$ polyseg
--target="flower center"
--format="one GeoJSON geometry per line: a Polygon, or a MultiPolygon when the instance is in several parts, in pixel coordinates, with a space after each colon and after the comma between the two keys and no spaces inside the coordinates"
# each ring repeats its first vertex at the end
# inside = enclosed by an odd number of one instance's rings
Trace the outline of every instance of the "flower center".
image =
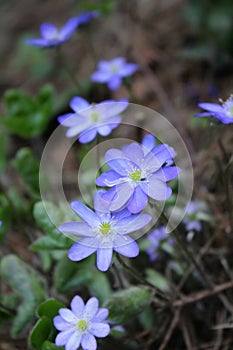
{"type": "Polygon", "coordinates": [[[82,331],[85,331],[87,327],[87,322],[84,320],[80,320],[79,322],[78,320],[77,327],[78,329],[82,331]]]}
{"type": "Polygon", "coordinates": [[[91,119],[93,122],[97,122],[99,118],[99,114],[96,112],[92,112],[91,115],[91,119]]]}
{"type": "Polygon", "coordinates": [[[118,73],[119,69],[117,66],[112,66],[111,68],[111,72],[114,73],[118,73]]]}
{"type": "Polygon", "coordinates": [[[141,178],[141,171],[137,169],[135,170],[129,174],[129,177],[135,182],[139,182],[141,178]]]}
{"type": "Polygon", "coordinates": [[[108,234],[110,232],[111,228],[111,227],[110,223],[103,223],[99,226],[101,227],[99,228],[101,233],[104,235],[108,234]]]}

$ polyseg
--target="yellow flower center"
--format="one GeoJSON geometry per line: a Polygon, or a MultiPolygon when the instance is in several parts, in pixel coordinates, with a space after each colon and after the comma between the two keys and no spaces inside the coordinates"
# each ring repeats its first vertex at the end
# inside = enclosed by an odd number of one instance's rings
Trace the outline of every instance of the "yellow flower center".
{"type": "Polygon", "coordinates": [[[100,226],[100,232],[105,235],[108,234],[111,229],[111,225],[108,223],[102,223],[100,226]]]}
{"type": "Polygon", "coordinates": [[[118,69],[119,70],[117,66],[112,66],[111,69],[112,73],[118,73],[118,69]]]}
{"type": "Polygon", "coordinates": [[[137,169],[135,170],[129,174],[129,177],[135,182],[139,182],[141,178],[141,171],[137,169]]]}
{"type": "Polygon", "coordinates": [[[96,112],[92,112],[91,114],[91,118],[93,122],[97,122],[99,118],[99,114],[96,112]]]}
{"type": "Polygon", "coordinates": [[[77,327],[78,329],[82,331],[85,331],[87,327],[87,322],[84,320],[80,320],[79,322],[78,320],[77,327]]]}

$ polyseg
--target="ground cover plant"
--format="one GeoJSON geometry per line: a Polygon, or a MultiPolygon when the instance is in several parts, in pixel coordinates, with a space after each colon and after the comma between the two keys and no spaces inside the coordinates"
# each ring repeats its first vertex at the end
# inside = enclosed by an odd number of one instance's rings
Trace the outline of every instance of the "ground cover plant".
{"type": "Polygon", "coordinates": [[[233,292],[233,102],[232,87],[233,75],[231,1],[209,2],[179,0],[175,2],[141,1],[58,1],[56,5],[36,0],[13,1],[0,4],[3,15],[1,36],[2,66],[0,133],[0,279],[0,350],[25,349],[37,350],[154,349],[162,350],[233,349],[233,292]]]}

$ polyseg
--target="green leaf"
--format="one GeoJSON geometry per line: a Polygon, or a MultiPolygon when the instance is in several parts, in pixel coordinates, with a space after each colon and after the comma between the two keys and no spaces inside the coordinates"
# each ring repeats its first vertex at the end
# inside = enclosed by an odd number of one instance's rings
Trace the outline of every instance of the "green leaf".
{"type": "Polygon", "coordinates": [[[41,350],[43,344],[49,337],[51,333],[53,327],[53,323],[52,322],[49,318],[45,317],[44,317],[40,319],[33,328],[30,334],[29,339],[29,343],[30,347],[36,350],[41,350]]]}
{"type": "Polygon", "coordinates": [[[12,319],[13,315],[13,314],[4,308],[0,306],[0,323],[5,322],[6,322],[12,319]]]}
{"type": "Polygon", "coordinates": [[[153,293],[148,287],[132,287],[128,289],[116,292],[104,303],[104,307],[109,308],[109,315],[108,320],[118,324],[122,324],[126,322],[140,313],[150,304],[153,293]]]}
{"type": "Polygon", "coordinates": [[[147,279],[150,283],[160,290],[166,292],[167,292],[170,290],[169,283],[165,277],[160,274],[160,273],[156,271],[151,269],[147,269],[146,271],[147,279]]]}
{"type": "Polygon", "coordinates": [[[64,222],[63,220],[64,214],[61,209],[57,207],[53,204],[48,202],[37,202],[34,207],[33,212],[34,217],[38,225],[48,236],[45,236],[38,239],[31,247],[32,250],[60,249],[65,249],[69,248],[72,242],[71,240],[58,230],[56,225],[52,222],[46,210],[49,206],[49,212],[53,211],[53,219],[55,218],[57,226],[58,225],[64,222]],[[44,207],[46,203],[46,208],[44,207]]]}
{"type": "Polygon", "coordinates": [[[4,195],[0,195],[0,219],[2,222],[2,224],[0,228],[0,243],[4,242],[5,237],[8,229],[10,225],[12,218],[12,209],[10,204],[8,200],[4,195]]]}
{"type": "Polygon", "coordinates": [[[13,165],[17,170],[23,179],[26,186],[31,197],[35,199],[39,199],[40,197],[39,180],[39,163],[38,161],[31,150],[32,149],[26,148],[22,148],[17,152],[16,156],[13,160],[12,163],[13,165]]]}
{"type": "Polygon", "coordinates": [[[37,313],[39,317],[43,317],[44,316],[50,318],[48,319],[53,319],[57,314],[58,316],[58,311],[60,308],[64,308],[65,306],[63,303],[55,299],[49,299],[40,304],[37,310],[37,313]]]}
{"type": "Polygon", "coordinates": [[[43,343],[43,345],[41,350],[64,350],[64,347],[59,347],[47,340],[43,343]]]}
{"type": "Polygon", "coordinates": [[[52,109],[52,94],[53,96],[52,86],[47,85],[41,89],[35,99],[23,92],[19,90],[9,90],[5,93],[4,98],[5,105],[7,110],[7,116],[0,121],[9,129],[9,131],[18,135],[26,138],[36,136],[41,134],[46,128],[48,124],[51,117],[52,109]]]}
{"type": "Polygon", "coordinates": [[[111,289],[106,275],[102,273],[96,269],[94,259],[94,255],[80,262],[73,262],[66,257],[59,261],[55,269],[54,278],[54,282],[56,290],[60,293],[65,293],[69,292],[73,290],[79,290],[83,286],[87,286],[91,295],[95,295],[99,299],[101,303],[108,298],[111,294],[111,289]]]}
{"type": "Polygon", "coordinates": [[[0,134],[0,172],[4,171],[6,168],[7,164],[7,160],[6,155],[8,143],[8,138],[6,134],[1,131],[0,134]]]}
{"type": "Polygon", "coordinates": [[[17,311],[17,315],[14,320],[11,332],[12,336],[16,337],[32,319],[35,315],[35,311],[38,305],[44,300],[45,296],[45,291],[44,284],[41,278],[34,269],[33,269],[15,255],[8,255],[2,259],[1,264],[1,275],[20,298],[22,302],[17,311]]]}

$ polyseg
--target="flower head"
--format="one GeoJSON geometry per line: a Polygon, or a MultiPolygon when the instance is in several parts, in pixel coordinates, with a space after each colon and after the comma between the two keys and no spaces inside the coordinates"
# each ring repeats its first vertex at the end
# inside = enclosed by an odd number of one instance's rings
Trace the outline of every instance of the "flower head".
{"type": "Polygon", "coordinates": [[[127,257],[136,257],[139,253],[139,249],[137,243],[129,235],[129,234],[146,226],[152,218],[147,214],[132,215],[127,209],[112,214],[105,206],[102,200],[102,196],[105,191],[97,191],[94,205],[95,211],[93,211],[79,201],[71,202],[71,208],[86,222],[70,222],[60,225],[59,230],[68,234],[73,234],[82,237],[78,241],[73,244],[68,253],[68,257],[73,261],[79,261],[87,257],[96,252],[97,254],[97,266],[99,270],[106,271],[110,266],[112,259],[113,250],[127,257]]]}
{"type": "MultiPolygon", "coordinates": [[[[166,240],[168,237],[168,233],[165,226],[162,226],[154,230],[147,236],[147,240],[149,241],[150,246],[146,249],[146,253],[148,254],[151,261],[155,261],[156,260],[158,256],[158,252],[157,251],[162,241],[166,240]]],[[[168,242],[169,244],[173,244],[173,239],[169,239],[168,242]]]]}
{"type": "Polygon", "coordinates": [[[90,104],[84,99],[80,97],[74,97],[70,102],[70,107],[73,109],[74,113],[66,114],[58,117],[58,121],[64,126],[68,127],[68,130],[66,134],[67,137],[71,137],[79,135],[79,142],[83,143],[87,143],[91,141],[96,137],[97,133],[103,136],[109,135],[113,129],[117,127],[121,121],[121,117],[118,115],[126,109],[128,105],[128,101],[122,100],[117,102],[112,100],[106,101],[96,104],[90,104]]]}
{"type": "Polygon", "coordinates": [[[222,104],[208,103],[199,103],[198,106],[203,109],[207,111],[207,112],[200,113],[195,115],[196,117],[211,116],[212,116],[218,119],[221,123],[225,124],[229,124],[233,123],[233,95],[231,95],[228,100],[224,101],[222,101],[222,104]]]}
{"type": "Polygon", "coordinates": [[[97,186],[111,187],[112,188],[103,195],[103,199],[109,203],[109,211],[115,211],[127,207],[130,212],[134,213],[138,213],[146,207],[148,201],[148,197],[161,201],[168,199],[171,195],[172,191],[167,182],[177,177],[180,170],[175,166],[170,166],[171,160],[175,154],[174,150],[170,147],[166,145],[158,145],[149,150],[135,142],[123,147],[122,150],[115,149],[111,149],[106,152],[105,157],[106,162],[110,169],[99,176],[96,181],[97,186]]]}
{"type": "Polygon", "coordinates": [[[76,17],[71,18],[67,22],[63,27],[59,29],[54,25],[50,23],[44,23],[40,26],[40,30],[41,38],[37,38],[27,39],[25,41],[26,44],[45,48],[54,47],[60,45],[65,41],[69,40],[74,31],[78,28],[79,25],[86,23],[92,18],[97,16],[96,10],[88,13],[84,13],[76,17]]]}
{"type": "Polygon", "coordinates": [[[201,230],[201,224],[200,217],[202,217],[204,212],[206,212],[206,206],[204,202],[200,200],[197,199],[193,201],[190,201],[186,208],[186,214],[183,220],[183,222],[187,231],[195,231],[200,232],[201,230]],[[201,213],[201,215],[198,214],[201,213]]]}
{"type": "Polygon", "coordinates": [[[65,346],[65,350],[77,350],[81,345],[84,350],[95,350],[97,347],[97,343],[95,337],[104,338],[109,334],[110,330],[109,324],[105,321],[108,316],[108,309],[104,308],[99,308],[99,301],[94,297],[90,298],[85,305],[81,297],[75,296],[71,302],[71,310],[67,308],[62,308],[58,311],[60,316],[56,316],[53,320],[55,328],[60,331],[55,340],[55,344],[58,346],[65,346]]]}
{"type": "Polygon", "coordinates": [[[98,70],[92,74],[91,79],[93,82],[106,83],[107,83],[108,86],[110,90],[114,90],[118,89],[122,82],[122,79],[126,77],[131,76],[137,69],[138,71],[138,65],[136,64],[130,63],[126,63],[126,61],[124,57],[118,57],[108,61],[100,61],[98,65],[98,70]]]}

